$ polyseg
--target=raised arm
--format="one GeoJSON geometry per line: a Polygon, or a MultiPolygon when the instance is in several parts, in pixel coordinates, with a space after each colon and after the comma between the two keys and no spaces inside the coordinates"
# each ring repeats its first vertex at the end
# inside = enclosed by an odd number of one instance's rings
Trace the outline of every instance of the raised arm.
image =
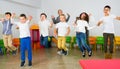
{"type": "Polygon", "coordinates": [[[66,36],[68,36],[70,32],[70,27],[68,27],[67,30],[66,36]]]}
{"type": "Polygon", "coordinates": [[[67,12],[68,18],[67,16],[66,22],[68,22],[70,18],[70,16],[67,12]]]}
{"type": "Polygon", "coordinates": [[[120,20],[120,16],[117,16],[116,19],[119,20],[120,20]]]}

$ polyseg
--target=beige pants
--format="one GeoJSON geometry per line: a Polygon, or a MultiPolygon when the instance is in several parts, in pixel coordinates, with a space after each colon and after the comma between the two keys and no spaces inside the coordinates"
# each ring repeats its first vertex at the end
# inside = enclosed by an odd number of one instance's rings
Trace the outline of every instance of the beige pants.
{"type": "Polygon", "coordinates": [[[5,48],[7,48],[7,51],[11,51],[16,50],[16,47],[12,45],[12,35],[3,35],[3,39],[5,48]]]}

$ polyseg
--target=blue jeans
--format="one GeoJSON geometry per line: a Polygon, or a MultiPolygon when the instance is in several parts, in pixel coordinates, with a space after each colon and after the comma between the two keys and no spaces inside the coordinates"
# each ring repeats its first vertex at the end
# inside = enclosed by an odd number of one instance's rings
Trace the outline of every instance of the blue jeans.
{"type": "Polygon", "coordinates": [[[20,38],[20,45],[21,57],[21,61],[25,61],[25,52],[27,49],[28,53],[28,61],[32,61],[32,53],[31,42],[31,38],[30,37],[26,37],[24,38],[20,38]]]}
{"type": "Polygon", "coordinates": [[[91,48],[87,45],[87,43],[86,43],[86,36],[85,33],[82,33],[82,32],[76,32],[76,39],[77,39],[77,43],[81,51],[84,52],[85,51],[85,49],[89,52],[89,51],[91,51],[91,48]],[[85,47],[83,48],[83,47],[85,47]],[[86,48],[84,49],[84,48],[86,48]]]}
{"type": "Polygon", "coordinates": [[[40,43],[41,45],[46,47],[47,49],[48,47],[48,36],[44,37],[41,35],[40,38],[40,43]]]}

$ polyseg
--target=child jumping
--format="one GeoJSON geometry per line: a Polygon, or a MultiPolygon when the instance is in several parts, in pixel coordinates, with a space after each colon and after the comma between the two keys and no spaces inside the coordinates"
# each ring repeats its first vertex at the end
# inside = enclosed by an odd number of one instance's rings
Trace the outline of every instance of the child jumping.
{"type": "Polygon", "coordinates": [[[66,55],[68,54],[68,50],[66,46],[65,47],[66,40],[66,36],[68,36],[70,32],[70,28],[68,24],[66,22],[66,18],[64,14],[61,14],[60,17],[60,22],[57,24],[56,25],[54,32],[55,36],[58,36],[58,49],[59,49],[57,53],[60,55],[63,55],[61,54],[66,55]],[[57,32],[57,30],[58,30],[58,31],[57,32]]]}

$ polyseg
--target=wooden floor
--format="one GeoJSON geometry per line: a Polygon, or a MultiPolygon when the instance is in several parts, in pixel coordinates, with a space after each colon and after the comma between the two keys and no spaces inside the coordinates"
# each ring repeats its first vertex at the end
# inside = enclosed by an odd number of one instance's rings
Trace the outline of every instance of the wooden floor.
{"type": "MultiPolygon", "coordinates": [[[[33,66],[31,67],[28,66],[27,57],[26,59],[26,63],[24,67],[20,67],[20,53],[18,52],[16,56],[10,55],[8,55],[0,56],[0,69],[82,69],[80,65],[79,64],[79,60],[83,59],[105,59],[104,57],[104,53],[98,49],[97,51],[93,51],[93,55],[92,57],[88,57],[88,56],[87,54],[85,58],[83,58],[81,55],[81,51],[80,53],[79,49],[69,49],[69,55],[65,56],[63,56],[57,55],[57,48],[53,48],[45,49],[41,48],[43,49],[34,50],[33,53],[33,66]]],[[[113,55],[113,59],[120,59],[120,50],[117,50],[113,55]]]]}

